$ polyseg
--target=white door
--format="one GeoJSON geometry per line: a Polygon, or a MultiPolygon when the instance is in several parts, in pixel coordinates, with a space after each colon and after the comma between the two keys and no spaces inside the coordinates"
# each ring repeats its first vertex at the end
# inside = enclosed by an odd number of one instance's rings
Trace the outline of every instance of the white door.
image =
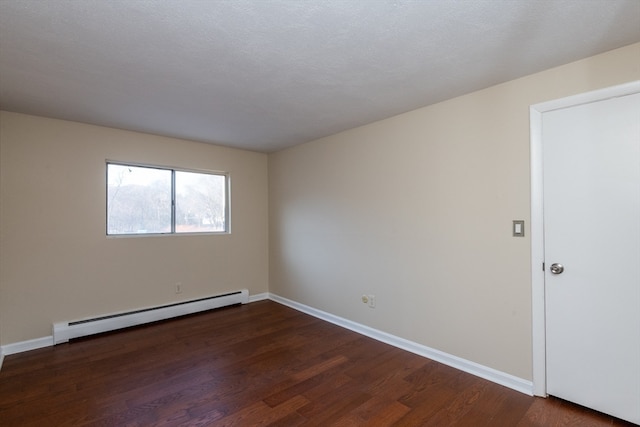
{"type": "Polygon", "coordinates": [[[547,393],[635,423],[640,423],[640,93],[624,96],[546,112],[542,116],[544,257],[545,263],[546,355],[547,393]]]}

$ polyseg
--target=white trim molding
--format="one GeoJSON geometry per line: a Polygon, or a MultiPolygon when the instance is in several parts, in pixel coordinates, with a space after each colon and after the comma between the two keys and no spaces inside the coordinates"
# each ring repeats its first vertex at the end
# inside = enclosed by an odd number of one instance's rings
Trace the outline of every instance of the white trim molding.
{"type": "Polygon", "coordinates": [[[0,352],[2,353],[2,357],[14,354],[47,347],[53,346],[53,336],[47,336],[43,337],[19,342],[5,345],[0,348],[0,352]]]}
{"type": "Polygon", "coordinates": [[[273,301],[358,333],[385,343],[471,374],[504,386],[528,395],[533,395],[533,382],[479,364],[426,346],[349,320],[271,293],[268,298],[273,301]]]}
{"type": "Polygon", "coordinates": [[[546,371],[545,302],[544,273],[543,269],[544,257],[543,212],[542,149],[542,111],[536,109],[532,105],[530,112],[531,139],[530,146],[531,172],[531,253],[532,297],[532,347],[533,351],[532,362],[533,394],[539,396],[546,396],[546,371]]]}
{"type": "Polygon", "coordinates": [[[250,294],[249,298],[248,302],[250,303],[259,301],[268,300],[269,298],[269,293],[267,292],[263,293],[262,293],[251,295],[250,294]]]}
{"type": "Polygon", "coordinates": [[[551,111],[628,95],[640,92],[640,80],[620,85],[537,104],[530,106],[530,149],[531,171],[531,254],[532,304],[533,394],[539,396],[546,396],[546,349],[545,282],[543,266],[545,257],[544,250],[543,192],[542,121],[543,114],[551,111]]]}

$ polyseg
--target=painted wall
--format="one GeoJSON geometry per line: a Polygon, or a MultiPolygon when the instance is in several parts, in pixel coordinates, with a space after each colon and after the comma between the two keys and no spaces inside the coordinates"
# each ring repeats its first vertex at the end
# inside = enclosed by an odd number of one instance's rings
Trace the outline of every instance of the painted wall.
{"type": "Polygon", "coordinates": [[[272,293],[525,379],[532,380],[530,243],[529,234],[530,204],[529,105],[640,79],[640,43],[536,74],[269,155],[270,267],[270,289],[272,293]],[[527,236],[519,239],[511,235],[511,220],[525,219],[527,236]],[[361,302],[361,294],[376,294],[377,305],[374,310],[361,302]]]}
{"type": "Polygon", "coordinates": [[[248,288],[251,294],[266,292],[268,288],[267,156],[264,154],[108,128],[5,112],[0,112],[0,318],[2,345],[51,335],[51,323],[202,297],[240,288],[248,288]],[[105,233],[105,159],[229,172],[231,177],[231,208],[232,234],[223,235],[106,238],[105,233]],[[183,282],[183,294],[174,294],[175,282],[183,282]]]}

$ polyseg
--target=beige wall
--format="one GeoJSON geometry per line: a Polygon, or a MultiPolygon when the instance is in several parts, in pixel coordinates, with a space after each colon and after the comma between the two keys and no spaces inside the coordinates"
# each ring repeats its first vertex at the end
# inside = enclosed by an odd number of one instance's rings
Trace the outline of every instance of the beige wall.
{"type": "Polygon", "coordinates": [[[270,155],[269,160],[270,252],[270,292],[525,379],[532,379],[531,336],[529,110],[532,104],[640,79],[640,43],[453,99],[270,155]],[[526,219],[527,238],[511,237],[511,220],[526,219]],[[364,293],[377,295],[377,308],[371,309],[359,300],[364,293]]]}
{"type": "Polygon", "coordinates": [[[266,292],[268,287],[267,158],[264,154],[126,131],[5,112],[0,112],[0,334],[2,345],[51,335],[52,322],[69,320],[206,296],[247,287],[251,294],[266,292]],[[231,235],[219,235],[105,238],[105,159],[230,172],[232,186],[231,203],[232,231],[231,235]],[[177,296],[174,292],[174,282],[182,282],[184,291],[177,296]]]}

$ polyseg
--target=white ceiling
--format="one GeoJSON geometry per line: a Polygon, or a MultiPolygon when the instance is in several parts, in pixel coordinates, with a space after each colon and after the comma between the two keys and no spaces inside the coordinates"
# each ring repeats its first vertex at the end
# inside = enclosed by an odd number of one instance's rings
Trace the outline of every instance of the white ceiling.
{"type": "Polygon", "coordinates": [[[0,0],[0,109],[128,129],[268,152],[322,137],[578,59],[640,41],[640,0],[156,0],[0,0]]]}

